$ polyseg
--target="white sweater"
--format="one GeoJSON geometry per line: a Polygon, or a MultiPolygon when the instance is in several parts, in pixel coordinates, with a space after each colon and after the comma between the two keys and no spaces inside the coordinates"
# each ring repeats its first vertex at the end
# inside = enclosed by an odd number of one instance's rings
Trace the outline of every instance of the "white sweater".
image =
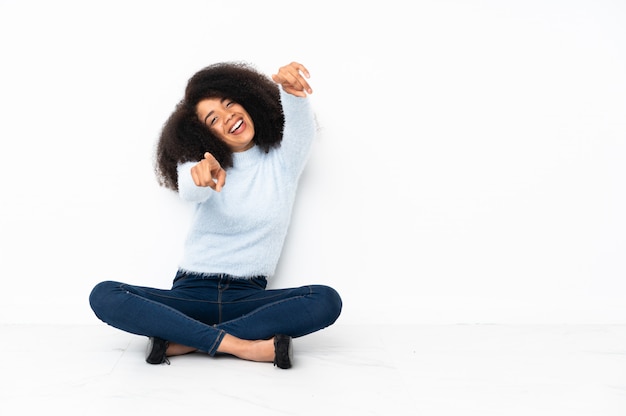
{"type": "Polygon", "coordinates": [[[217,274],[222,273],[244,278],[261,275],[269,277],[274,274],[282,249],[289,225],[299,178],[307,160],[316,131],[315,119],[308,99],[296,97],[280,90],[285,120],[284,133],[280,147],[271,149],[268,154],[256,146],[246,151],[233,154],[233,167],[228,169],[225,184],[219,193],[208,187],[199,187],[194,184],[189,170],[197,163],[188,162],[178,166],[178,177],[179,195],[183,199],[197,204],[190,229],[185,243],[183,257],[179,265],[180,269],[203,274],[217,274]]]}

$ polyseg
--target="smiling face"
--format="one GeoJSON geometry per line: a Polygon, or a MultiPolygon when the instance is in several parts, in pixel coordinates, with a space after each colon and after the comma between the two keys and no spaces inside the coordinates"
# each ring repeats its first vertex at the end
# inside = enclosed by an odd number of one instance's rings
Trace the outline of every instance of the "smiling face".
{"type": "Polygon", "coordinates": [[[199,102],[196,107],[196,112],[200,120],[221,140],[234,152],[241,152],[249,149],[254,146],[253,140],[255,133],[253,121],[247,111],[239,104],[228,98],[208,98],[199,102]]]}

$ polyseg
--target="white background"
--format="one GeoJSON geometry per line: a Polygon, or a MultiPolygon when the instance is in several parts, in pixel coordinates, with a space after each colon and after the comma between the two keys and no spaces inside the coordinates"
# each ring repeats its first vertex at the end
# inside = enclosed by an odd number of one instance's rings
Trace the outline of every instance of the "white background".
{"type": "Polygon", "coordinates": [[[88,293],[97,282],[110,279],[166,288],[173,278],[192,210],[157,184],[152,171],[153,151],[161,126],[182,95],[188,77],[206,65],[223,60],[246,60],[269,74],[292,60],[303,62],[312,73],[313,102],[322,129],[302,181],[291,228],[273,287],[325,282],[339,290],[344,300],[343,323],[625,323],[626,311],[626,3],[617,0],[543,1],[342,1],[327,2],[271,1],[0,1],[0,170],[2,201],[0,208],[0,323],[97,323],[88,305],[88,293]]]}

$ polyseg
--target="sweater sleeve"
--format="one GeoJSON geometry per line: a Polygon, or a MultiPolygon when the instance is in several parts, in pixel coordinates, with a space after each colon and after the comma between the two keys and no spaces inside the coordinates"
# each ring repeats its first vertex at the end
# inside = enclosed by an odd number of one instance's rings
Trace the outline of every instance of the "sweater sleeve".
{"type": "Polygon", "coordinates": [[[200,187],[195,184],[191,175],[191,168],[198,162],[184,162],[186,163],[179,164],[177,168],[178,178],[178,188],[179,196],[185,201],[198,203],[206,201],[215,191],[209,187],[200,187]]]}
{"type": "Polygon", "coordinates": [[[281,98],[285,120],[281,150],[284,156],[284,161],[287,167],[299,175],[303,170],[311,149],[312,144],[316,134],[317,128],[313,111],[309,99],[301,97],[297,97],[285,92],[281,89],[281,98]]]}

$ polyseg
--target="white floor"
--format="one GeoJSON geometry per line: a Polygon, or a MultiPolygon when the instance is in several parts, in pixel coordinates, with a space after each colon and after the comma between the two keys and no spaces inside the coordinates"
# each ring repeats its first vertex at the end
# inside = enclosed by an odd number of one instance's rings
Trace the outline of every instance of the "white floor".
{"type": "Polygon", "coordinates": [[[503,326],[499,325],[469,325],[390,327],[350,326],[338,324],[315,334],[294,340],[295,364],[291,370],[280,370],[269,364],[248,362],[225,356],[213,358],[198,354],[172,358],[171,365],[152,366],[144,362],[146,338],[127,334],[104,325],[76,326],[0,326],[3,354],[0,363],[0,415],[31,415],[51,413],[65,415],[214,415],[232,412],[237,415],[444,415],[467,416],[563,415],[626,416],[626,325],[503,326]]]}

